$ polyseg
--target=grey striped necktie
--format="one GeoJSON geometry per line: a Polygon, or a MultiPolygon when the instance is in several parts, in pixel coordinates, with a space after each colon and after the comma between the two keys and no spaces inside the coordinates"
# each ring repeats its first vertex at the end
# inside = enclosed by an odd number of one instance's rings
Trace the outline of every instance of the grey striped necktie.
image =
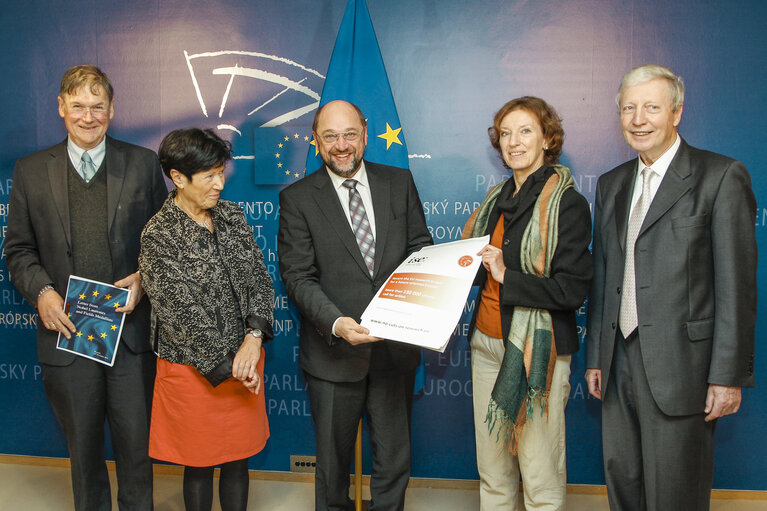
{"type": "Polygon", "coordinates": [[[654,171],[649,167],[644,167],[642,171],[642,191],[638,201],[632,211],[628,225],[626,242],[624,276],[623,281],[619,319],[619,324],[622,333],[625,339],[638,327],[638,320],[636,290],[635,259],[634,255],[636,242],[640,229],[650,205],[651,201],[650,181],[654,171]]]}
{"type": "Polygon", "coordinates": [[[86,183],[90,181],[96,173],[96,169],[95,164],[90,156],[86,150],[82,155],[79,170],[80,175],[84,179],[86,183]]]}
{"type": "Polygon", "coordinates": [[[362,256],[369,271],[371,277],[373,277],[375,253],[375,242],[367,215],[360,195],[356,188],[357,181],[353,179],[348,179],[343,182],[343,186],[349,189],[349,209],[352,225],[356,240],[362,256]]]}

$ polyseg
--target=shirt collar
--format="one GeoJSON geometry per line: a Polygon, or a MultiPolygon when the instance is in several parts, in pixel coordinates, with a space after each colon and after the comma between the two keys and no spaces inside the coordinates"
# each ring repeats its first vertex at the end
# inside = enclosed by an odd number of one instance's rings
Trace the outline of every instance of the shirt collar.
{"type": "MultiPolygon", "coordinates": [[[[675,141],[670,148],[665,151],[652,165],[649,165],[653,172],[662,178],[665,174],[671,162],[675,156],[681,144],[681,138],[677,132],[675,141]]],[[[640,156],[638,159],[639,170],[643,169],[646,166],[640,156]]]]}
{"type": "MultiPolygon", "coordinates": [[[[80,164],[81,159],[85,149],[81,148],[74,143],[70,137],[67,138],[67,148],[70,160],[76,169],[80,164]]],[[[92,159],[97,170],[99,168],[105,156],[106,144],[106,136],[96,147],[95,147],[87,151],[92,159]]]]}
{"type": "MultiPolygon", "coordinates": [[[[354,179],[361,185],[365,187],[369,187],[367,174],[364,161],[362,161],[360,167],[355,175],[349,179],[354,179]]],[[[325,169],[328,174],[335,189],[337,190],[343,187],[343,182],[350,178],[345,178],[337,175],[325,166],[325,169]]]]}

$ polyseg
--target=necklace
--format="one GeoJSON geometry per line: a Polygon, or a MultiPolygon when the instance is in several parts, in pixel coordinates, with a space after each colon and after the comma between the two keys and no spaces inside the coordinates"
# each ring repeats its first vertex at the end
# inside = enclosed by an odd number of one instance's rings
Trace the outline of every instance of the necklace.
{"type": "Polygon", "coordinates": [[[210,214],[207,210],[202,210],[203,219],[199,220],[182,206],[182,205],[178,199],[178,195],[174,199],[174,203],[191,219],[200,226],[213,233],[214,228],[210,214]]]}
{"type": "Polygon", "coordinates": [[[202,227],[203,227],[211,231],[213,230],[213,225],[210,216],[208,215],[201,221],[195,220],[196,223],[202,227]]]}

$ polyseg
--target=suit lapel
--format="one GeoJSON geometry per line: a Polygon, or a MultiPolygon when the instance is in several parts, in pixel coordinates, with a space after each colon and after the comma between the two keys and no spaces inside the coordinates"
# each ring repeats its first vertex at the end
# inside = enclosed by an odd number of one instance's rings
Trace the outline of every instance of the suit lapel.
{"type": "Polygon", "coordinates": [[[626,163],[621,171],[622,173],[617,178],[614,209],[615,213],[616,229],[619,243],[622,251],[625,253],[625,249],[628,221],[629,218],[637,165],[636,159],[626,163]]]}
{"type": "Polygon", "coordinates": [[[371,191],[375,216],[375,227],[376,235],[375,244],[376,250],[375,257],[374,276],[377,275],[379,270],[382,266],[383,255],[385,248],[389,225],[389,214],[391,210],[390,182],[382,177],[378,172],[377,167],[373,164],[366,162],[366,170],[371,191]]]}
{"type": "Polygon", "coordinates": [[[68,170],[67,165],[68,154],[67,149],[67,140],[51,149],[50,158],[47,163],[47,170],[51,192],[65,235],[67,245],[71,247],[70,217],[69,212],[67,174],[68,170]]]}
{"type": "Polygon", "coordinates": [[[687,146],[683,141],[676,155],[669,166],[657,192],[651,203],[640,230],[639,237],[656,222],[685,194],[691,189],[691,180],[688,180],[691,170],[687,146]]]}
{"type": "Polygon", "coordinates": [[[108,233],[111,233],[111,231],[126,174],[125,155],[113,142],[111,138],[107,137],[105,160],[107,164],[107,197],[108,233]]]}
{"type": "Polygon", "coordinates": [[[315,172],[317,178],[314,184],[316,188],[313,197],[321,214],[325,217],[329,226],[336,234],[352,257],[357,263],[360,268],[366,275],[370,275],[368,269],[360,252],[355,236],[351,229],[349,221],[340,204],[338,195],[330,179],[327,174],[327,171],[324,166],[315,172]]]}

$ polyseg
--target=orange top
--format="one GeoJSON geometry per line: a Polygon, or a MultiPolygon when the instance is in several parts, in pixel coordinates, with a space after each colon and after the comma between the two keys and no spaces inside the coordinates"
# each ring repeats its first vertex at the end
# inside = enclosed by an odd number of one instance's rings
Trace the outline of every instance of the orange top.
{"type": "MultiPolygon", "coordinates": [[[[499,284],[488,270],[486,283],[481,291],[476,320],[476,327],[485,334],[491,337],[501,339],[503,335],[502,330],[499,296],[499,284]]],[[[504,232],[504,219],[502,214],[498,221],[491,237],[490,244],[498,248],[502,249],[502,244],[504,232]]]]}

